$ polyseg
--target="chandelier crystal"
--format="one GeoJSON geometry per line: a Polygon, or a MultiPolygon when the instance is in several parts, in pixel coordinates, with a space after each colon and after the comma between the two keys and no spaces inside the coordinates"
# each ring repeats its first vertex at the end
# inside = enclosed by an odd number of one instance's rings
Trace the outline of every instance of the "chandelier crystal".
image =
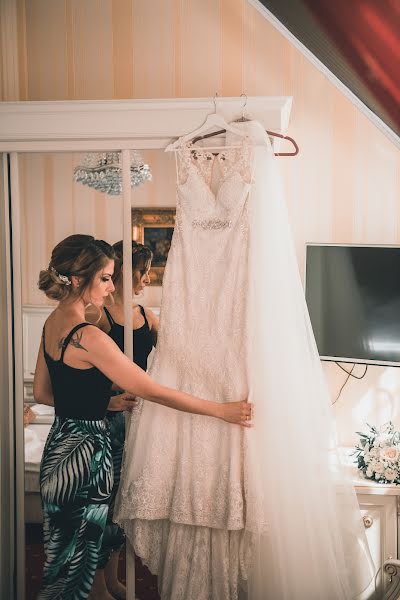
{"type": "MultiPolygon", "coordinates": [[[[92,153],[87,153],[84,158],[82,164],[77,166],[74,170],[74,181],[83,184],[110,195],[120,195],[122,192],[122,163],[121,152],[115,152],[92,153]]],[[[144,163],[140,155],[136,150],[131,150],[130,177],[131,187],[138,186],[146,181],[150,181],[152,178],[151,170],[148,164],[144,163]]]]}

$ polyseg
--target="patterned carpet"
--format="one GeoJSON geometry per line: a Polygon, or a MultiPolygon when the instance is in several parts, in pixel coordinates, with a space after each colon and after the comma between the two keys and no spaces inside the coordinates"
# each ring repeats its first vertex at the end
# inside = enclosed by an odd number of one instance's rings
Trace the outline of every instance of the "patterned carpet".
{"type": "MultiPolygon", "coordinates": [[[[30,524],[26,526],[26,591],[25,600],[35,600],[37,594],[40,586],[44,558],[42,538],[42,526],[30,524]]],[[[140,600],[159,600],[159,596],[157,592],[157,582],[156,577],[151,574],[146,567],[143,566],[139,558],[137,556],[135,561],[136,575],[136,597],[140,600]]],[[[125,557],[122,551],[119,566],[119,579],[125,583],[126,582],[125,567],[125,557]]]]}

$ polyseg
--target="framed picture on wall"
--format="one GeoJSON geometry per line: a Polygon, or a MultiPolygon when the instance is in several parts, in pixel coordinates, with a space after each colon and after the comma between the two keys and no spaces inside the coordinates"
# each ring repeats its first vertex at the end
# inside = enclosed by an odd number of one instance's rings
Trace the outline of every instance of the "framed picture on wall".
{"type": "Polygon", "coordinates": [[[132,208],[132,236],[133,240],[146,245],[152,250],[153,254],[152,266],[150,272],[150,285],[157,286],[162,285],[164,269],[166,264],[167,258],[171,243],[175,222],[176,208],[132,208]]]}

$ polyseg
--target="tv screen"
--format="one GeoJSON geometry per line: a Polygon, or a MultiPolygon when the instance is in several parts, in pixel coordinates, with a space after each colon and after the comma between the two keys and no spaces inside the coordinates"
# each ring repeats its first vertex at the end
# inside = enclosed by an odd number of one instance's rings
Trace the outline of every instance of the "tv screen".
{"type": "Polygon", "coordinates": [[[306,299],[314,333],[321,359],[330,360],[400,366],[400,247],[368,246],[320,245],[308,244],[306,251],[306,299]]]}

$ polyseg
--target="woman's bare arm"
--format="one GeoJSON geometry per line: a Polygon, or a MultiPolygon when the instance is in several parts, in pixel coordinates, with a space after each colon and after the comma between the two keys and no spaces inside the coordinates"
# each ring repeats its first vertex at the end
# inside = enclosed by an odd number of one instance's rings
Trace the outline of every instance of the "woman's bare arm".
{"type": "Polygon", "coordinates": [[[83,359],[103,372],[108,378],[114,382],[122,389],[126,390],[132,394],[177,410],[220,418],[229,422],[240,424],[244,426],[249,426],[248,416],[250,415],[251,407],[246,401],[226,403],[219,403],[201,399],[179,391],[161,385],[152,380],[147,374],[124,355],[110,337],[94,327],[86,327],[81,342],[87,352],[80,350],[74,350],[85,355],[83,359]]]}
{"type": "Polygon", "coordinates": [[[54,406],[53,390],[52,389],[51,382],[47,366],[44,356],[43,347],[43,342],[41,341],[36,364],[33,386],[33,392],[35,403],[54,406]]]}

